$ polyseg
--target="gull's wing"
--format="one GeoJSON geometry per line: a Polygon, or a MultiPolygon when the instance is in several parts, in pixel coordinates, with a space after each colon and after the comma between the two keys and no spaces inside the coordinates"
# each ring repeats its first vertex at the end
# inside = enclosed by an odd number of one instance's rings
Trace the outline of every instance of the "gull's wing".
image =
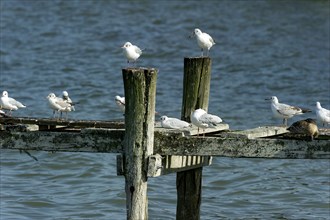
{"type": "Polygon", "coordinates": [[[166,122],[167,122],[170,127],[175,128],[181,128],[188,127],[191,125],[187,122],[183,121],[176,118],[168,118],[166,122]]]}
{"type": "Polygon", "coordinates": [[[20,108],[24,108],[27,106],[25,106],[20,102],[12,98],[8,97],[8,100],[10,104],[16,106],[20,108]]]}
{"type": "Polygon", "coordinates": [[[209,114],[203,114],[199,119],[200,122],[204,124],[212,125],[216,126],[215,125],[222,122],[222,119],[219,117],[215,115],[209,114]]]}
{"type": "Polygon", "coordinates": [[[140,56],[142,54],[142,50],[138,47],[134,45],[134,48],[135,52],[139,54],[140,56]]]}
{"type": "Polygon", "coordinates": [[[205,33],[204,34],[213,45],[215,44],[214,40],[213,39],[209,34],[205,33]]]}
{"type": "Polygon", "coordinates": [[[325,112],[323,113],[327,116],[325,117],[330,117],[330,110],[323,108],[322,107],[322,112],[325,112]]]}
{"type": "Polygon", "coordinates": [[[303,113],[302,109],[298,107],[292,106],[285,104],[279,103],[277,107],[277,111],[281,114],[283,115],[290,116],[297,114],[299,114],[303,113]]]}

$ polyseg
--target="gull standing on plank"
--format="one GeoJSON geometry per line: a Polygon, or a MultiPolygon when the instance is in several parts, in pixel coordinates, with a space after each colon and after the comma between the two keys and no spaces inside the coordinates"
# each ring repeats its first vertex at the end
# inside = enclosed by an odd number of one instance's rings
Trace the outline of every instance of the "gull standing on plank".
{"type": "Polygon", "coordinates": [[[204,110],[202,109],[197,109],[192,113],[190,118],[192,124],[198,127],[198,132],[197,136],[199,133],[199,128],[203,128],[203,132],[205,128],[214,127],[218,124],[222,122],[222,119],[219,117],[215,115],[209,114],[204,110]]]}
{"type": "Polygon", "coordinates": [[[138,47],[134,45],[133,45],[129,42],[127,42],[121,47],[124,51],[124,53],[127,59],[127,63],[131,62],[130,61],[134,62],[139,58],[142,53],[142,50],[138,47]]]}
{"type": "Polygon", "coordinates": [[[317,120],[319,120],[323,125],[324,127],[325,125],[326,124],[330,125],[330,110],[326,109],[322,107],[321,106],[320,102],[316,102],[316,112],[317,120]]]}
{"type": "Polygon", "coordinates": [[[209,51],[210,49],[215,43],[211,36],[209,34],[205,33],[203,33],[200,29],[196,28],[194,31],[194,35],[196,35],[198,45],[201,49],[202,53],[202,58],[204,54],[204,49],[207,49],[207,56],[209,55],[209,51]]]}
{"type": "Polygon", "coordinates": [[[174,118],[170,118],[166,116],[163,116],[159,119],[161,119],[161,125],[163,128],[178,129],[186,128],[191,126],[188,122],[180,120],[181,119],[174,118]]]}
{"type": "Polygon", "coordinates": [[[115,95],[115,101],[117,105],[124,114],[125,112],[125,97],[121,97],[117,95],[116,97],[115,95]]]}
{"type": "Polygon", "coordinates": [[[305,109],[299,107],[293,106],[291,106],[287,104],[279,103],[279,102],[276,96],[273,96],[269,99],[265,99],[267,100],[271,100],[271,108],[273,113],[276,118],[281,118],[283,119],[283,123],[286,127],[287,125],[287,119],[292,117],[296,115],[300,115],[307,112],[311,112],[311,110],[305,109]]]}
{"type": "Polygon", "coordinates": [[[288,130],[292,133],[301,134],[307,135],[311,137],[311,140],[314,140],[314,138],[317,138],[319,134],[318,128],[315,120],[309,118],[304,120],[298,121],[294,123],[288,128],[286,129],[288,130]]]}
{"type": "Polygon", "coordinates": [[[66,112],[67,115],[67,112],[72,111],[72,105],[68,103],[61,98],[57,97],[56,96],[54,93],[50,93],[46,98],[48,99],[49,106],[53,109],[53,116],[55,119],[55,112],[66,112]]]}
{"type": "Polygon", "coordinates": [[[73,103],[73,102],[69,96],[68,92],[67,91],[63,91],[62,94],[62,99],[66,102],[70,104],[71,106],[72,111],[75,111],[74,105],[79,103],[73,103]]]}
{"type": "Polygon", "coordinates": [[[9,110],[9,114],[11,115],[11,111],[14,110],[16,110],[20,108],[24,108],[27,107],[20,102],[10,97],[8,97],[8,93],[7,91],[3,91],[2,94],[0,101],[0,108],[2,109],[9,110]]]}

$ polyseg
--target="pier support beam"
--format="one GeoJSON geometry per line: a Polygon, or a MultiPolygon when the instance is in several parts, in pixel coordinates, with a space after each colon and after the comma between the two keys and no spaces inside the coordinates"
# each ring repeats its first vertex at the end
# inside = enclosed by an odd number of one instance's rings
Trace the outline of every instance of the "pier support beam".
{"type": "MultiPolygon", "coordinates": [[[[196,109],[201,108],[207,111],[208,107],[210,89],[211,69],[211,59],[208,57],[202,57],[198,58],[184,58],[184,79],[182,108],[181,119],[190,122],[190,114],[196,109]]],[[[200,220],[201,189],[202,185],[202,167],[177,173],[177,178],[176,182],[177,186],[177,209],[176,220],[182,220],[188,219],[191,220],[200,220]]]]}
{"type": "Polygon", "coordinates": [[[125,183],[126,198],[127,218],[129,220],[135,220],[148,219],[147,181],[147,176],[148,156],[152,155],[153,151],[154,138],[155,104],[157,69],[130,68],[122,70],[125,94],[125,126],[124,149],[124,161],[125,183]]]}

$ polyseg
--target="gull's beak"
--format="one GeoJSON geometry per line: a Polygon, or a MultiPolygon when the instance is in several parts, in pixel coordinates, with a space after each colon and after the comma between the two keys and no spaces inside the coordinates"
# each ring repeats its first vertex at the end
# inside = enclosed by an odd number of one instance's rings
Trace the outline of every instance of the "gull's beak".
{"type": "Polygon", "coordinates": [[[271,100],[271,98],[267,98],[264,100],[271,100]]]}
{"type": "Polygon", "coordinates": [[[192,38],[196,35],[195,34],[193,31],[192,34],[187,37],[192,38]]]}

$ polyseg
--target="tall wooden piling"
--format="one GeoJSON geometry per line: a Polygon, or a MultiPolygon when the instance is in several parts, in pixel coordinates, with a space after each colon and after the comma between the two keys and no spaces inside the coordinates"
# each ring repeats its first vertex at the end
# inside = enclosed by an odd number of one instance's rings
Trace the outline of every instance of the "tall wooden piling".
{"type": "MultiPolygon", "coordinates": [[[[199,58],[184,58],[184,64],[183,97],[181,119],[190,122],[190,116],[193,111],[198,108],[201,108],[207,111],[208,107],[210,89],[211,71],[211,59],[208,57],[203,57],[199,58]]],[[[201,191],[202,183],[202,168],[203,167],[177,173],[177,178],[176,182],[177,186],[177,209],[176,220],[200,220],[201,191]]]]}
{"type": "Polygon", "coordinates": [[[148,157],[153,153],[155,110],[156,81],[157,77],[157,69],[129,68],[122,70],[125,94],[125,127],[124,150],[124,162],[125,182],[127,219],[134,220],[148,219],[147,181],[147,175],[148,157]]]}

